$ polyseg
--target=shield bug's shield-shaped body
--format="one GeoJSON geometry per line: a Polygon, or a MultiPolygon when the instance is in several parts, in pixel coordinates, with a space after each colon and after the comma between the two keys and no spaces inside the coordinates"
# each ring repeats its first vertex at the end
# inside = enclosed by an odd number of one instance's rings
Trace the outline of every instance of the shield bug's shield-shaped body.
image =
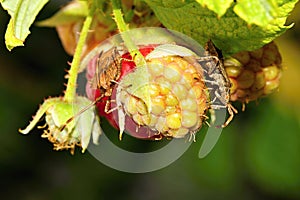
{"type": "Polygon", "coordinates": [[[97,62],[95,75],[91,82],[91,87],[95,89],[99,89],[101,94],[97,99],[98,100],[105,96],[111,96],[112,94],[113,88],[120,77],[121,73],[121,56],[117,47],[112,47],[112,48],[105,52],[101,51],[98,57],[97,62]]]}
{"type": "Polygon", "coordinates": [[[198,63],[202,66],[205,78],[205,82],[210,94],[210,108],[214,110],[227,109],[230,115],[229,117],[222,126],[223,127],[227,126],[233,118],[235,113],[238,111],[229,103],[230,97],[230,88],[231,84],[224,69],[222,56],[221,51],[217,49],[214,45],[211,40],[206,43],[205,49],[205,53],[204,57],[197,58],[198,63]]]}

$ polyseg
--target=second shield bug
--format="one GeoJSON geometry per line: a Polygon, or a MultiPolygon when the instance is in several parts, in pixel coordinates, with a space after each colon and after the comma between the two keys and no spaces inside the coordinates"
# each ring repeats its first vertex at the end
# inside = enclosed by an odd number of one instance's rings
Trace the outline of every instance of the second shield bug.
{"type": "Polygon", "coordinates": [[[210,94],[210,108],[214,110],[225,109],[226,107],[230,116],[221,127],[226,127],[232,120],[237,111],[231,104],[229,101],[230,99],[230,90],[231,84],[224,69],[221,51],[217,49],[210,39],[206,44],[205,49],[205,53],[204,57],[197,58],[198,63],[202,66],[205,78],[205,82],[208,90],[210,94]]]}

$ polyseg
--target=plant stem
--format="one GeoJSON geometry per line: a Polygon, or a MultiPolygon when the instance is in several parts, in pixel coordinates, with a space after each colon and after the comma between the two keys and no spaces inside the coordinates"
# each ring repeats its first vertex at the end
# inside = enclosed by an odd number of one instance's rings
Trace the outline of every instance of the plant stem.
{"type": "Polygon", "coordinates": [[[122,38],[132,58],[133,58],[136,65],[137,66],[142,66],[146,64],[146,62],[143,56],[138,49],[138,48],[135,44],[130,37],[130,36],[128,33],[129,29],[127,24],[125,23],[121,9],[121,4],[120,0],[111,0],[112,4],[113,12],[114,19],[120,32],[122,38]]]}
{"type": "Polygon", "coordinates": [[[94,14],[96,9],[94,5],[92,5],[89,10],[89,13],[84,22],[80,34],[78,42],[76,47],[74,56],[72,62],[69,72],[68,82],[67,85],[65,93],[64,98],[65,101],[70,103],[73,102],[76,95],[76,85],[78,73],[82,52],[88,33],[89,29],[91,25],[94,14]]]}

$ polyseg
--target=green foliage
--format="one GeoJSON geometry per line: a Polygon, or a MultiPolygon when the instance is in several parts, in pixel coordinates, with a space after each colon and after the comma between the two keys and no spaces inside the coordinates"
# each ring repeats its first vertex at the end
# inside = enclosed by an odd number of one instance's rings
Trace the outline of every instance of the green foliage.
{"type": "Polygon", "coordinates": [[[199,3],[204,7],[207,6],[207,8],[215,12],[220,17],[224,15],[229,7],[230,7],[233,2],[233,0],[195,0],[199,3]]]}
{"type": "Polygon", "coordinates": [[[234,6],[234,11],[237,15],[243,19],[249,24],[255,24],[259,26],[265,26],[267,25],[278,16],[279,12],[279,8],[276,1],[274,0],[263,0],[265,1],[257,0],[251,0],[253,1],[246,0],[242,0],[244,1],[239,1],[235,7],[234,6]]]}
{"type": "Polygon", "coordinates": [[[290,28],[292,25],[286,26],[285,23],[287,17],[298,0],[283,1],[278,0],[277,2],[270,4],[262,4],[255,0],[245,2],[242,1],[238,4],[234,3],[221,18],[217,16],[222,15],[223,9],[212,8],[212,4],[208,3],[211,1],[205,1],[208,8],[202,7],[197,1],[184,1],[178,0],[174,1],[168,0],[163,1],[157,0],[145,0],[154,11],[159,20],[168,28],[179,31],[195,39],[201,44],[203,45],[210,39],[226,54],[232,54],[240,51],[257,49],[265,44],[270,42],[290,28]],[[260,10],[262,14],[258,15],[252,10],[256,10],[260,10]],[[208,7],[214,10],[213,12],[208,7]],[[250,7],[252,9],[246,9],[250,7]],[[214,11],[218,13],[217,15],[214,11]]]}
{"type": "MultiPolygon", "coordinates": [[[[184,1],[180,0],[144,0],[154,11],[159,20],[168,28],[179,31],[192,37],[203,45],[210,39],[226,54],[232,54],[244,50],[254,50],[275,39],[289,29],[292,25],[286,26],[285,23],[287,17],[294,7],[298,0],[269,0],[265,1],[257,0],[243,0],[236,2],[232,0],[210,0],[206,1],[202,0],[188,0],[184,1]]],[[[48,0],[37,1],[31,0],[18,0],[17,2],[12,0],[1,0],[2,7],[11,15],[11,19],[8,25],[5,37],[6,45],[9,50],[17,46],[23,46],[24,41],[29,34],[29,29],[37,15],[48,0]]],[[[80,20],[88,14],[88,5],[92,3],[99,9],[99,13],[103,11],[105,2],[101,1],[75,1],[67,6],[52,17],[39,23],[39,25],[48,26],[55,26],[61,24],[80,20]]]]}
{"type": "MultiPolygon", "coordinates": [[[[280,17],[280,5],[284,3],[279,0],[250,0],[252,1],[246,0],[242,0],[235,2],[232,0],[195,0],[199,3],[204,7],[206,7],[210,10],[214,11],[219,17],[223,16],[231,5],[234,5],[234,11],[238,16],[244,20],[249,24],[254,24],[260,26],[266,26],[270,23],[276,18],[280,17]]],[[[289,6],[295,7],[294,6],[295,1],[288,1],[283,4],[291,4],[289,6]]],[[[284,12],[286,13],[290,12],[285,7],[284,12]]]]}
{"type": "Polygon", "coordinates": [[[30,33],[29,29],[35,19],[37,15],[43,7],[48,1],[49,0],[37,0],[39,1],[33,0],[1,0],[1,4],[4,9],[7,10],[11,18],[7,27],[7,30],[5,36],[5,42],[8,49],[8,50],[12,50],[14,47],[19,46],[23,46],[24,41],[29,34],[30,33]]]}

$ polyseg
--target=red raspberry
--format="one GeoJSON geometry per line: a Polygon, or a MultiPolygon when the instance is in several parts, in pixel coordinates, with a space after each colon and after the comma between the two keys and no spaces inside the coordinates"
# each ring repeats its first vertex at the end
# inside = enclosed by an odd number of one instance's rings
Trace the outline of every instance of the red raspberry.
{"type": "MultiPolygon", "coordinates": [[[[86,90],[88,98],[94,101],[95,100],[101,96],[101,92],[100,90],[95,88],[93,89],[90,82],[95,78],[96,69],[97,65],[97,61],[98,57],[94,57],[90,62],[88,66],[86,76],[89,81],[88,82],[86,86],[86,90]]],[[[105,111],[107,104],[111,99],[111,97],[109,96],[105,96],[99,101],[98,101],[96,105],[98,108],[99,115],[102,116],[106,117],[112,126],[118,129],[118,126],[113,117],[113,113],[109,111],[109,113],[105,111]]],[[[122,77],[135,68],[135,64],[132,59],[132,58],[129,53],[125,53],[127,54],[122,55],[122,63],[120,69],[120,75],[118,79],[113,81],[119,81],[122,77]]],[[[141,49],[140,50],[140,51],[144,57],[145,56],[155,48],[152,46],[148,46],[141,49]]]]}
{"type": "MultiPolygon", "coordinates": [[[[119,107],[116,112],[109,112],[104,108],[107,104],[103,98],[96,104],[99,110],[99,114],[106,117],[113,126],[117,128],[122,122],[119,121],[118,113],[119,115],[121,110],[125,115],[124,124],[126,130],[136,137],[157,139],[163,137],[171,137],[180,138],[190,134],[192,135],[201,128],[205,112],[208,108],[207,101],[208,98],[203,79],[203,72],[201,71],[182,57],[172,55],[156,58],[146,58],[147,66],[142,66],[136,67],[129,53],[120,56],[121,62],[119,71],[120,75],[116,80],[117,84],[113,85],[114,90],[108,94],[105,98],[111,100],[111,108],[119,107]],[[134,83],[134,79],[143,76],[143,70],[145,70],[147,78],[141,90],[136,93],[132,89],[131,84],[126,85],[128,81],[134,83]],[[148,91],[148,100],[136,94],[143,91],[148,91]],[[119,94],[116,90],[120,89],[119,94]]],[[[87,83],[87,90],[88,95],[93,101],[102,95],[98,88],[95,93],[89,88],[91,83],[87,83]]],[[[90,81],[95,71],[95,60],[92,60],[88,68],[87,77],[90,81]]],[[[140,47],[140,51],[145,58],[153,49],[156,45],[150,46],[140,47]]]]}

